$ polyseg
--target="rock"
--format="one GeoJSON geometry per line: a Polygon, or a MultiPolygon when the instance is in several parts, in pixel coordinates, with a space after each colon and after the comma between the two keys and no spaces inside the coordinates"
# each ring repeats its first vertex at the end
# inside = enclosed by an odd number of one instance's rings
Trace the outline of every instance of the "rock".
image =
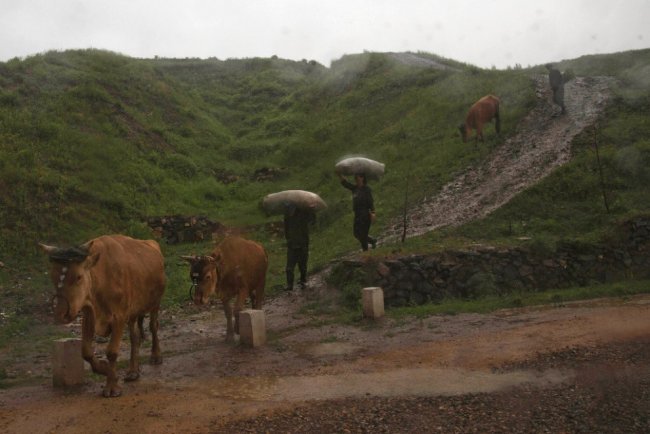
{"type": "Polygon", "coordinates": [[[387,278],[390,274],[390,268],[385,264],[382,262],[380,262],[377,266],[377,273],[381,276],[385,278],[387,278]]]}

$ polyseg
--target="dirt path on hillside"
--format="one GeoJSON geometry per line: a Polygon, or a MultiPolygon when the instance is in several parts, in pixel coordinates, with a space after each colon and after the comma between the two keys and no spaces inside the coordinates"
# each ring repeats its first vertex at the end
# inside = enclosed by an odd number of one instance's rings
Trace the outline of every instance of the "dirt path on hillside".
{"type": "MultiPolygon", "coordinates": [[[[537,104],[504,142],[500,144],[480,166],[470,168],[442,188],[435,196],[426,198],[420,203],[412,205],[407,213],[407,238],[423,234],[444,226],[456,226],[487,215],[506,203],[518,193],[537,182],[557,167],[569,161],[571,153],[570,144],[574,137],[596,122],[603,112],[611,95],[610,88],[614,79],[607,77],[578,77],[565,84],[565,101],[567,113],[558,117],[559,108],[551,103],[552,93],[548,84],[548,79],[546,75],[533,77],[536,88],[537,104]]],[[[381,238],[386,241],[401,239],[403,231],[403,220],[399,218],[391,222],[381,238]]]]}

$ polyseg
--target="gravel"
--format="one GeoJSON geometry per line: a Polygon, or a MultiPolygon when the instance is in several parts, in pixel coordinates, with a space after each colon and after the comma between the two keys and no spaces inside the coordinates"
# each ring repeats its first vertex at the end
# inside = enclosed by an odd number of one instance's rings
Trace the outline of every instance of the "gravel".
{"type": "Polygon", "coordinates": [[[507,391],[489,394],[482,393],[457,396],[382,398],[370,396],[364,399],[345,399],[304,403],[291,409],[264,413],[256,417],[222,424],[216,419],[211,427],[212,432],[250,433],[507,433],[650,433],[650,341],[634,341],[592,348],[574,347],[551,353],[539,354],[533,359],[494,368],[497,372],[522,369],[569,369],[576,372],[573,380],[558,387],[541,389],[529,386],[517,387],[507,391]]]}

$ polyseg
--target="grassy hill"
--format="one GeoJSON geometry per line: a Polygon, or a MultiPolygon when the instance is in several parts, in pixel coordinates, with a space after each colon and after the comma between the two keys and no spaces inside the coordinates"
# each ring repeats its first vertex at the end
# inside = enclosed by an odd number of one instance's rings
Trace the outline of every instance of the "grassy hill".
{"type": "Polygon", "coordinates": [[[580,76],[612,75],[619,80],[614,90],[615,98],[598,125],[584,132],[572,144],[574,156],[570,162],[487,218],[464,227],[457,233],[494,240],[504,237],[506,222],[516,222],[520,235],[532,236],[550,245],[562,239],[572,239],[595,241],[607,236],[618,222],[636,215],[647,214],[650,209],[650,191],[647,187],[650,180],[650,88],[650,49],[607,55],[586,56],[557,63],[561,69],[580,76]],[[604,204],[603,190],[607,198],[609,211],[604,204]],[[595,142],[599,146],[596,153],[595,142]]]}
{"type": "MultiPolygon", "coordinates": [[[[312,246],[311,265],[317,267],[358,247],[351,234],[350,193],[341,188],[333,171],[334,162],[346,154],[361,154],[387,163],[386,177],[372,184],[380,220],[373,232],[402,209],[408,175],[410,200],[434,193],[461,170],[485,157],[497,140],[489,127],[486,146],[461,143],[456,127],[473,101],[490,92],[503,98],[502,129],[507,135],[536,102],[530,74],[546,72],[542,66],[524,70],[485,70],[423,53],[419,54],[453,69],[440,69],[400,63],[393,57],[375,52],[345,56],[326,68],[315,62],[297,62],[280,59],[136,59],[101,50],[51,52],[0,64],[0,259],[8,269],[29,273],[43,266],[36,245],[38,241],[67,244],[78,243],[102,234],[120,232],[139,237],[152,237],[145,223],[147,217],[171,214],[200,214],[225,224],[246,229],[250,237],[264,242],[271,254],[270,286],[283,282],[284,250],[282,242],[264,225],[279,218],[267,218],[257,207],[261,198],[271,192],[297,188],[318,192],[330,205],[320,216],[312,246]],[[255,177],[256,170],[271,168],[276,177],[262,182],[255,177]]],[[[575,140],[573,161],[489,217],[457,229],[440,231],[409,242],[406,247],[417,252],[460,241],[513,242],[512,232],[504,232],[504,221],[518,222],[514,233],[552,242],[560,238],[596,238],[612,223],[633,214],[648,212],[650,168],[650,49],[562,61],[559,65],[577,75],[611,75],[620,79],[614,102],[600,126],[601,157],[612,210],[603,211],[598,172],[588,133],[575,140]]],[[[179,253],[210,251],[210,243],[164,247],[170,275],[169,303],[179,300],[185,295],[186,270],[172,260],[179,253]]],[[[16,277],[4,272],[0,284],[16,277]]],[[[399,250],[402,246],[386,246],[381,252],[399,250]]]]}

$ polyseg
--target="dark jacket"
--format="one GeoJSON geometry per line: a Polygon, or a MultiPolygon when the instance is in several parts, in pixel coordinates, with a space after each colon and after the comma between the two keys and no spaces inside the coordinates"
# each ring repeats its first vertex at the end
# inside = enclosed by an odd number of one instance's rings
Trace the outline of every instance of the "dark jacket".
{"type": "Polygon", "coordinates": [[[285,240],[286,239],[288,248],[307,248],[309,244],[309,225],[313,225],[315,222],[315,213],[310,211],[304,210],[297,208],[293,214],[285,214],[284,219],[285,240]]]}
{"type": "Polygon", "coordinates": [[[552,89],[556,89],[562,86],[563,86],[563,78],[561,73],[559,70],[551,68],[550,70],[549,68],[549,82],[552,89]]]}
{"type": "Polygon", "coordinates": [[[344,187],[352,191],[353,199],[353,209],[356,217],[370,218],[369,217],[370,210],[374,212],[374,202],[371,189],[369,186],[365,185],[359,187],[355,184],[354,184],[344,179],[340,181],[344,187]]]}

